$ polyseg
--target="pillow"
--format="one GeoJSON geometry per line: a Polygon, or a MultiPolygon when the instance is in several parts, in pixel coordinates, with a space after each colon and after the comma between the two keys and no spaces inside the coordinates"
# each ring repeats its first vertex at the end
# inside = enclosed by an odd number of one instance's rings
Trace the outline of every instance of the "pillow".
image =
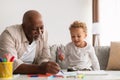
{"type": "Polygon", "coordinates": [[[107,70],[120,70],[120,42],[111,42],[110,52],[109,57],[108,65],[107,66],[107,70]]]}

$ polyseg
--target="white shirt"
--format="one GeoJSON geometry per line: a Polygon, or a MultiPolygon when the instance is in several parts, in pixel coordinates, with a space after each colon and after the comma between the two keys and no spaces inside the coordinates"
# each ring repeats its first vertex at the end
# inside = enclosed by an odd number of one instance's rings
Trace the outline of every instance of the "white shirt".
{"type": "Polygon", "coordinates": [[[65,49],[65,54],[68,65],[68,67],[72,67],[82,69],[86,68],[87,69],[92,69],[93,67],[93,70],[100,70],[100,68],[98,60],[93,47],[87,43],[87,44],[84,48],[80,48],[76,47],[72,42],[68,44],[65,49]]]}
{"type": "Polygon", "coordinates": [[[29,45],[28,44],[27,49],[24,53],[20,59],[24,62],[30,64],[32,64],[34,60],[35,56],[36,48],[36,42],[34,41],[29,45]]]}

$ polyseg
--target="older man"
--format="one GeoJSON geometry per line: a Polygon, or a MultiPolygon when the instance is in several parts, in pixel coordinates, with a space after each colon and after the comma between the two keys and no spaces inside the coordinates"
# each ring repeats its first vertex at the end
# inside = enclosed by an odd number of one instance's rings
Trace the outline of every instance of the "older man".
{"type": "Polygon", "coordinates": [[[26,12],[23,17],[23,21],[21,25],[14,25],[6,28],[4,32],[1,34],[0,39],[0,56],[1,58],[4,54],[8,53],[14,56],[15,56],[14,64],[13,65],[14,73],[20,73],[24,74],[33,73],[41,73],[43,74],[47,73],[56,74],[58,72],[60,68],[59,68],[58,64],[57,64],[53,62],[49,61],[50,57],[49,51],[47,43],[47,32],[45,31],[43,23],[41,14],[38,12],[34,10],[30,10],[26,12]]]}

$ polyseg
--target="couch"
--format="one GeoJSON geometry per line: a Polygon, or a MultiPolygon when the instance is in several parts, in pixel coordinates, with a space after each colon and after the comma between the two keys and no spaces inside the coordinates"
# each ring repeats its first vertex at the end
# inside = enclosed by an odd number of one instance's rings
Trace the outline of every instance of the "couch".
{"type": "MultiPolygon", "coordinates": [[[[96,46],[98,47],[94,47],[96,55],[97,55],[99,62],[101,71],[102,70],[106,70],[107,65],[109,57],[110,47],[108,46],[96,46]]],[[[67,69],[67,65],[68,63],[63,62],[65,61],[60,61],[58,58],[58,48],[61,48],[62,52],[64,53],[65,46],[63,45],[55,45],[57,44],[50,46],[50,53],[52,57],[51,60],[52,61],[56,62],[60,65],[61,69],[67,69]]]]}

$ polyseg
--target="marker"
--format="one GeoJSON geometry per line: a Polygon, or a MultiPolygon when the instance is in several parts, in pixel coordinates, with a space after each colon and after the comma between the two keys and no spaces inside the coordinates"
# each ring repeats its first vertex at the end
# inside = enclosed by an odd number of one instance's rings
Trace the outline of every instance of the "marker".
{"type": "Polygon", "coordinates": [[[0,58],[0,62],[3,62],[2,58],[0,58]]]}
{"type": "Polygon", "coordinates": [[[52,79],[56,77],[52,76],[49,76],[47,80],[54,80],[52,79]]]}
{"type": "Polygon", "coordinates": [[[48,76],[50,76],[54,74],[48,73],[45,74],[48,76]]]}
{"type": "Polygon", "coordinates": [[[5,58],[3,58],[3,62],[7,62],[7,59],[5,58]]]}
{"type": "Polygon", "coordinates": [[[39,75],[29,75],[29,77],[39,77],[39,75]]]}
{"type": "Polygon", "coordinates": [[[10,59],[10,62],[13,62],[15,57],[13,55],[10,59]]]}
{"type": "Polygon", "coordinates": [[[85,76],[83,74],[79,74],[78,76],[77,74],[77,78],[83,79],[85,76]]]}
{"type": "Polygon", "coordinates": [[[65,73],[61,70],[60,72],[63,74],[65,73]]]}
{"type": "Polygon", "coordinates": [[[65,78],[64,77],[63,75],[53,75],[53,77],[65,78]]]}

